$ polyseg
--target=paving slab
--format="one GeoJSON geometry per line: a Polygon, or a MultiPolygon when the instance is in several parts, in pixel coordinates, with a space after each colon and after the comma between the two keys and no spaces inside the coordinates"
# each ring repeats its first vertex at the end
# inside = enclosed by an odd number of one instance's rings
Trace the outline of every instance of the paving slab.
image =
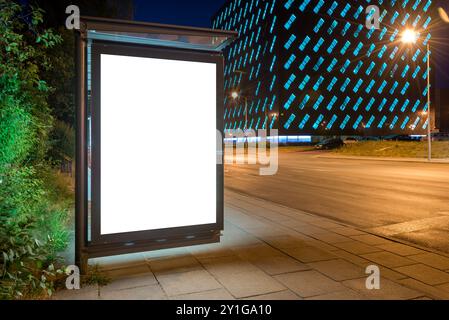
{"type": "Polygon", "coordinates": [[[407,300],[416,298],[420,297],[424,295],[423,293],[415,290],[410,289],[404,286],[387,279],[383,278],[380,283],[380,289],[378,290],[374,289],[369,291],[366,287],[366,278],[362,279],[348,280],[343,282],[344,285],[356,291],[370,299],[383,300],[407,300]]]}
{"type": "Polygon", "coordinates": [[[359,235],[351,236],[352,239],[362,242],[369,245],[383,245],[391,243],[391,241],[374,235],[368,234],[364,234],[366,235],[359,235]]]}
{"type": "Polygon", "coordinates": [[[424,253],[416,255],[410,256],[409,258],[435,268],[442,270],[448,270],[449,268],[449,258],[441,255],[438,255],[434,253],[426,252],[428,253],[424,253]]]}
{"type": "Polygon", "coordinates": [[[216,289],[214,290],[207,291],[175,296],[169,298],[172,300],[235,300],[235,299],[227,290],[223,289],[216,289]]]}
{"type": "Polygon", "coordinates": [[[202,267],[196,258],[192,255],[189,254],[187,255],[168,257],[155,258],[149,259],[147,261],[152,272],[156,274],[172,273],[177,272],[185,272],[189,271],[202,269],[202,267]]]}
{"type": "Polygon", "coordinates": [[[311,238],[310,240],[305,241],[307,246],[311,246],[316,247],[322,250],[330,252],[339,250],[340,249],[328,243],[323,241],[311,238]]]}
{"type": "Polygon", "coordinates": [[[303,299],[291,291],[289,290],[284,290],[286,291],[282,291],[268,294],[255,296],[244,299],[247,300],[286,300],[284,301],[291,300],[301,300],[303,299]]]}
{"type": "Polygon", "coordinates": [[[345,259],[345,260],[360,266],[364,268],[365,268],[373,263],[372,262],[366,259],[362,258],[358,255],[356,255],[346,251],[339,249],[341,250],[333,251],[332,253],[341,258],[345,259]]]}
{"type": "Polygon", "coordinates": [[[280,236],[275,236],[265,237],[264,240],[267,243],[276,248],[282,249],[289,248],[293,248],[307,245],[306,239],[309,237],[303,236],[305,237],[298,235],[282,235],[280,236]]]}
{"type": "Polygon", "coordinates": [[[312,226],[312,225],[306,222],[292,218],[288,217],[287,219],[283,219],[279,221],[274,221],[278,224],[285,227],[290,228],[301,227],[305,227],[312,226]]]}
{"type": "Polygon", "coordinates": [[[326,251],[317,248],[312,246],[299,246],[301,247],[290,248],[286,248],[282,249],[285,253],[302,262],[306,263],[329,260],[335,259],[336,256],[326,251]]]}
{"type": "Polygon", "coordinates": [[[423,283],[417,280],[409,278],[405,278],[407,279],[399,280],[398,283],[405,285],[410,288],[423,292],[425,295],[435,299],[449,300],[449,292],[446,291],[438,286],[431,286],[423,283]]]}
{"type": "Polygon", "coordinates": [[[245,231],[254,236],[258,238],[272,237],[281,236],[285,236],[285,235],[294,233],[289,229],[285,227],[278,227],[274,225],[272,227],[268,228],[246,228],[245,231]]]}
{"type": "Polygon", "coordinates": [[[314,238],[327,243],[329,244],[336,243],[348,242],[352,240],[351,239],[345,236],[332,232],[325,232],[327,233],[322,233],[313,235],[313,239],[314,238]]]}
{"type": "Polygon", "coordinates": [[[361,242],[357,241],[353,241],[340,243],[333,244],[337,247],[344,250],[354,254],[359,254],[357,255],[371,253],[381,251],[381,249],[365,244],[361,242]]]}
{"type": "Polygon", "coordinates": [[[328,230],[329,229],[333,229],[341,227],[342,225],[326,219],[318,219],[320,220],[310,221],[310,224],[314,225],[321,228],[328,230]]]}
{"type": "Polygon", "coordinates": [[[79,290],[64,290],[58,291],[50,298],[53,300],[97,300],[99,299],[98,294],[98,290],[96,286],[86,286],[88,287],[83,287],[79,290]]]}
{"type": "Polygon", "coordinates": [[[366,254],[361,255],[361,257],[374,262],[377,264],[385,266],[389,268],[393,268],[410,265],[415,264],[416,264],[416,262],[404,257],[395,254],[390,252],[385,251],[382,251],[378,252],[366,254]]]}
{"type": "Polygon", "coordinates": [[[303,234],[310,236],[317,235],[323,233],[328,233],[328,231],[327,230],[316,226],[310,225],[307,225],[303,226],[292,226],[292,229],[303,234]]]}
{"type": "Polygon", "coordinates": [[[159,284],[152,272],[147,274],[139,275],[122,277],[114,280],[106,286],[102,288],[102,291],[110,291],[127,289],[147,286],[159,284]]]}
{"type": "Polygon", "coordinates": [[[225,257],[221,258],[217,258],[207,259],[202,262],[207,271],[211,273],[234,297],[241,298],[281,291],[285,290],[286,288],[270,276],[252,264],[237,257],[225,257]]]}
{"type": "Polygon", "coordinates": [[[248,247],[236,251],[237,255],[244,260],[248,261],[261,269],[265,272],[270,275],[274,275],[291,272],[307,270],[311,268],[310,267],[286,255],[280,251],[266,245],[262,245],[258,246],[248,247]]]}
{"type": "Polygon", "coordinates": [[[449,274],[434,268],[428,266],[423,264],[416,264],[413,265],[396,268],[394,270],[407,275],[412,278],[420,281],[426,284],[431,285],[436,285],[440,284],[449,283],[449,274]]]}
{"type": "Polygon", "coordinates": [[[132,253],[134,254],[129,254],[114,256],[105,257],[97,258],[90,259],[89,264],[94,265],[100,265],[103,270],[110,269],[115,269],[132,267],[137,265],[141,265],[145,263],[145,253],[132,253]]]}
{"type": "Polygon", "coordinates": [[[177,273],[161,274],[156,277],[165,292],[169,296],[174,296],[186,294],[195,293],[217,289],[222,288],[222,285],[213,277],[209,273],[204,270],[196,270],[192,271],[177,273]]]}
{"type": "Polygon", "coordinates": [[[164,300],[168,299],[166,295],[159,285],[148,286],[128,289],[120,290],[102,290],[100,298],[102,300],[164,300]]]}
{"type": "Polygon", "coordinates": [[[225,231],[222,236],[221,241],[222,245],[227,247],[229,248],[233,248],[241,246],[247,246],[264,243],[256,237],[248,233],[244,232],[235,232],[231,233],[225,231]]]}
{"type": "Polygon", "coordinates": [[[334,292],[341,291],[345,289],[340,283],[331,279],[316,271],[307,271],[291,273],[275,276],[275,278],[301,297],[305,298],[334,292]]]}
{"type": "Polygon", "coordinates": [[[383,250],[387,251],[403,256],[407,256],[414,255],[426,252],[424,251],[410,246],[395,242],[391,242],[387,244],[378,245],[377,247],[383,250]]]}
{"type": "Polygon", "coordinates": [[[368,298],[360,293],[350,289],[345,289],[344,291],[340,291],[332,293],[329,293],[312,297],[308,298],[305,299],[308,300],[339,300],[337,301],[346,300],[350,301],[359,300],[367,300],[368,298]]]}
{"type": "Polygon", "coordinates": [[[308,264],[311,268],[320,272],[336,281],[340,281],[359,278],[364,277],[366,278],[365,270],[359,266],[356,265],[341,259],[335,259],[337,260],[332,260],[316,262],[308,264]]]}
{"type": "Polygon", "coordinates": [[[143,263],[143,264],[125,267],[121,268],[107,269],[102,268],[100,269],[104,271],[105,275],[113,280],[116,279],[126,277],[138,275],[146,275],[151,274],[151,271],[149,267],[146,263],[143,263]]]}
{"type": "Polygon", "coordinates": [[[381,278],[385,278],[390,280],[395,281],[407,278],[408,276],[398,272],[394,271],[393,270],[386,267],[380,266],[379,266],[381,278]]]}
{"type": "Polygon", "coordinates": [[[175,248],[159,250],[152,251],[146,252],[143,253],[145,263],[146,263],[148,259],[159,258],[165,257],[180,256],[185,255],[189,253],[188,248],[189,247],[182,247],[178,248],[175,248]]]}
{"type": "Polygon", "coordinates": [[[219,257],[234,256],[235,252],[229,247],[224,246],[220,243],[212,243],[214,244],[209,244],[190,247],[187,248],[189,253],[193,255],[197,259],[201,261],[202,259],[217,258],[219,257]]]}
{"type": "Polygon", "coordinates": [[[366,234],[365,232],[352,228],[345,226],[339,226],[341,227],[332,228],[328,230],[342,235],[347,236],[361,235],[366,234]]]}

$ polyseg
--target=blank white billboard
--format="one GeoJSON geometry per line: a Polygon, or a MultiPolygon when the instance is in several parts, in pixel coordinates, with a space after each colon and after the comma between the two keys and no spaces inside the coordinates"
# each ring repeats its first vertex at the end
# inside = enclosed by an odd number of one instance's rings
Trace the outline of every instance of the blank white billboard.
{"type": "Polygon", "coordinates": [[[216,223],[216,198],[217,194],[216,161],[217,142],[216,138],[217,78],[217,66],[213,63],[207,63],[101,54],[101,235],[199,225],[216,223]]]}

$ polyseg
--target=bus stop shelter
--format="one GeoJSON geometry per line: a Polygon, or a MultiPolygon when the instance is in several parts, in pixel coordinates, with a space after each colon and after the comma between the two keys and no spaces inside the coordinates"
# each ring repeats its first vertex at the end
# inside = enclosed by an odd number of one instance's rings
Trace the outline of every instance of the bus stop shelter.
{"type": "Polygon", "coordinates": [[[235,32],[88,17],[81,17],[81,27],[76,36],[77,97],[76,158],[75,262],[84,273],[90,258],[217,242],[223,229],[223,182],[222,139],[216,139],[223,131],[223,103],[224,97],[223,74],[223,50],[238,36],[235,32]]]}

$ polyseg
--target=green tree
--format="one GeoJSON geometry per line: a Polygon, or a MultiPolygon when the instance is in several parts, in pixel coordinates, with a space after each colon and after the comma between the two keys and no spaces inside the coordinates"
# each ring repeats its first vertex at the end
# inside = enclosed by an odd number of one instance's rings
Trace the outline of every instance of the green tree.
{"type": "Polygon", "coordinates": [[[48,227],[38,227],[61,216],[61,210],[49,201],[51,192],[42,179],[42,173],[48,171],[45,160],[49,144],[49,133],[53,124],[53,119],[47,98],[52,90],[41,77],[42,73],[47,72],[53,68],[49,50],[61,42],[61,37],[49,29],[43,29],[41,25],[43,21],[43,10],[32,7],[28,10],[11,0],[0,0],[0,188],[0,299],[30,296],[43,293],[52,294],[54,280],[61,271],[55,272],[56,250],[60,249],[60,245],[56,246],[52,232],[48,227]]]}

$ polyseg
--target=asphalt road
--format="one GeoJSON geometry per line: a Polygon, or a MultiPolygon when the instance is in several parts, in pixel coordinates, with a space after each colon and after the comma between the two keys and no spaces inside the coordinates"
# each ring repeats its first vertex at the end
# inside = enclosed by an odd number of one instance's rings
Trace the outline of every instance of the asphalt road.
{"type": "Polygon", "coordinates": [[[225,165],[225,187],[231,190],[268,200],[290,207],[333,219],[378,234],[407,241],[449,253],[449,164],[439,164],[324,158],[321,153],[281,152],[279,156],[279,172],[273,176],[260,176],[257,165],[225,165]]]}

